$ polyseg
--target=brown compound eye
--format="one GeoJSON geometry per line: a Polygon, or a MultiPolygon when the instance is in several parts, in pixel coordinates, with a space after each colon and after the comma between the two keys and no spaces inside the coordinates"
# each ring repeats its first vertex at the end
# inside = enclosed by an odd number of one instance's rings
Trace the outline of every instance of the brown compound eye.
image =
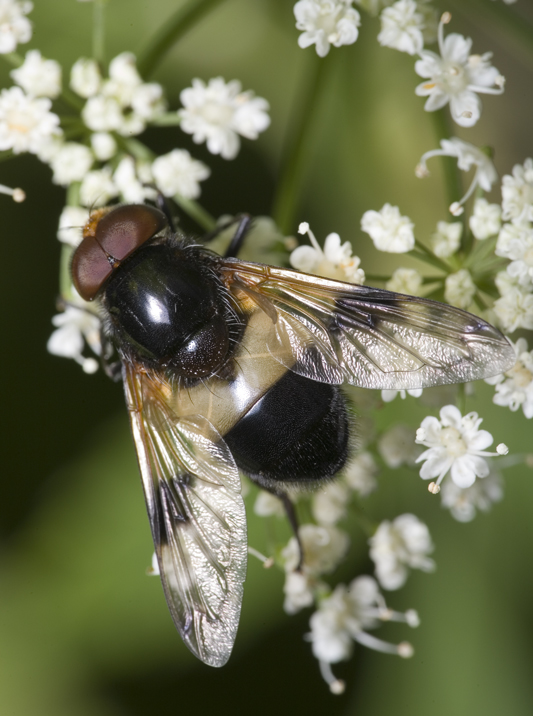
{"type": "Polygon", "coordinates": [[[103,217],[98,223],[95,234],[95,238],[105,252],[119,261],[123,260],[137,248],[154,236],[167,225],[166,217],[160,210],[146,205],[127,205],[118,207],[103,217]]]}
{"type": "Polygon", "coordinates": [[[127,205],[115,208],[97,219],[96,228],[91,223],[91,231],[85,231],[85,237],[74,253],[71,269],[74,286],[82,298],[87,301],[93,300],[118,263],[168,225],[165,215],[157,209],[144,205],[127,205]]]}
{"type": "Polygon", "coordinates": [[[77,248],[73,256],[71,267],[71,271],[73,283],[76,289],[82,298],[87,301],[92,301],[103,284],[111,274],[113,269],[105,253],[97,242],[94,237],[86,236],[77,248]]]}

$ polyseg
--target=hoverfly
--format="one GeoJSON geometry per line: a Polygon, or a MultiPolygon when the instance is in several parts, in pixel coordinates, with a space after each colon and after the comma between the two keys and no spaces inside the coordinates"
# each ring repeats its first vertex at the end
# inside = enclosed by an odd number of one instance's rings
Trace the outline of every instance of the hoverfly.
{"type": "Polygon", "coordinates": [[[349,428],[346,406],[339,387],[343,382],[372,389],[413,389],[485,378],[507,370],[514,360],[513,348],[498,330],[472,314],[434,301],[322,278],[292,270],[239,260],[232,255],[249,227],[248,216],[241,221],[225,258],[171,229],[164,213],[147,205],[125,205],[94,212],[84,229],[84,237],[72,259],[72,278],[77,291],[86,300],[98,299],[103,339],[117,351],[163,588],[174,623],[188,648],[207,665],[222,666],[230,657],[238,625],[246,570],[247,538],[244,505],[240,493],[239,469],[262,487],[282,497],[284,485],[311,485],[334,476],[347,460],[349,428]]]}

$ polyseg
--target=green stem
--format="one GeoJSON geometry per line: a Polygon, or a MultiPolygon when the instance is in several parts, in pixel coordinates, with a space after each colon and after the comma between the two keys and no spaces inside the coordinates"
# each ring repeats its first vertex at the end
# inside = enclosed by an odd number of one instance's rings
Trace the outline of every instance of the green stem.
{"type": "Polygon", "coordinates": [[[188,0],[168,19],[164,23],[139,55],[137,65],[139,72],[144,78],[152,74],[165,55],[178,40],[213,8],[224,0],[188,0]]]}
{"type": "Polygon", "coordinates": [[[163,127],[170,126],[176,126],[180,124],[181,120],[179,113],[175,112],[170,112],[160,115],[150,122],[152,126],[159,126],[163,127]]]}
{"type": "MultiPolygon", "coordinates": [[[[408,255],[424,263],[432,265],[440,270],[444,270],[442,267],[442,262],[439,261],[439,259],[418,251],[416,249],[411,251],[410,251],[408,255]]],[[[450,273],[450,268],[446,268],[446,273],[450,273]]]]}
{"type": "MultiPolygon", "coordinates": [[[[455,159],[448,157],[443,157],[442,163],[447,195],[447,210],[452,203],[460,200],[463,195],[463,190],[461,174],[455,159]]],[[[448,139],[453,135],[453,131],[451,130],[446,108],[441,109],[430,113],[432,120],[437,140],[448,139]]]]}
{"type": "Polygon", "coordinates": [[[497,236],[491,238],[476,242],[472,251],[466,258],[463,264],[464,268],[469,268],[474,265],[479,266],[480,262],[487,258],[487,256],[491,255],[495,248],[497,241],[497,236]]]}
{"type": "Polygon", "coordinates": [[[1,56],[12,66],[16,68],[23,64],[23,57],[17,53],[13,52],[14,53],[8,53],[1,56]]]}
{"type": "Polygon", "coordinates": [[[367,516],[365,512],[358,503],[354,501],[350,506],[350,510],[355,513],[355,517],[360,527],[367,537],[372,537],[375,533],[379,525],[379,523],[372,519],[367,516]]]}
{"type": "Polygon", "coordinates": [[[93,59],[103,67],[105,60],[105,5],[108,0],[95,0],[93,10],[93,27],[92,50],[93,59]]]}
{"type": "Polygon", "coordinates": [[[61,298],[67,301],[72,299],[72,285],[70,267],[72,258],[73,250],[72,246],[63,243],[61,247],[60,261],[59,284],[59,291],[61,298]]]}
{"type": "Polygon", "coordinates": [[[63,87],[61,93],[61,98],[74,109],[79,113],[84,108],[85,101],[67,87],[63,87]]]}
{"type": "Polygon", "coordinates": [[[188,199],[176,193],[173,198],[177,205],[200,226],[207,232],[213,230],[216,226],[216,220],[198,203],[192,199],[188,199]]]}
{"type": "Polygon", "coordinates": [[[429,263],[447,274],[450,273],[451,269],[450,265],[438,258],[421,242],[417,239],[415,239],[415,249],[410,251],[408,254],[422,261],[429,263]]]}
{"type": "MultiPolygon", "coordinates": [[[[191,218],[206,231],[210,231],[216,227],[216,220],[197,202],[192,199],[186,198],[178,194],[172,197],[177,205],[191,218]]],[[[139,140],[131,138],[128,139],[116,136],[117,140],[121,149],[131,155],[136,159],[142,161],[152,162],[155,158],[155,154],[139,140]]]]}
{"type": "Polygon", "coordinates": [[[323,86],[326,73],[325,68],[329,58],[318,58],[314,52],[309,58],[306,81],[301,95],[296,98],[293,124],[290,128],[285,143],[285,150],[283,154],[287,159],[282,167],[272,207],[272,216],[283,234],[289,234],[293,228],[293,222],[299,196],[302,186],[302,180],[309,153],[309,139],[313,123],[317,101],[323,86]]]}

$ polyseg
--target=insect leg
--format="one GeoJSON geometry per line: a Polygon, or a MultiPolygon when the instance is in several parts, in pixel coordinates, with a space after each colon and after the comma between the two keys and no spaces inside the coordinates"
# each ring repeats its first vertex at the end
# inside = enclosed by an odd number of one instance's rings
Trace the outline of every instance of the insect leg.
{"type": "Polygon", "coordinates": [[[300,572],[302,568],[304,560],[304,555],[303,546],[299,534],[299,523],[293,503],[286,493],[281,490],[273,489],[269,489],[262,484],[262,489],[264,489],[280,499],[283,504],[288,520],[297,541],[299,553],[299,559],[295,571],[300,572]]]}
{"type": "Polygon", "coordinates": [[[247,213],[236,218],[239,222],[235,233],[225,254],[224,258],[236,257],[239,251],[242,246],[251,226],[251,217],[247,213]]]}
{"type": "Polygon", "coordinates": [[[299,525],[294,505],[286,493],[281,493],[277,495],[281,500],[284,506],[288,519],[297,541],[299,552],[299,560],[295,571],[300,572],[302,568],[304,560],[304,555],[303,546],[299,534],[299,525]]]}
{"type": "Polygon", "coordinates": [[[224,256],[224,258],[235,257],[240,249],[250,229],[252,220],[250,215],[246,214],[241,214],[218,226],[215,229],[204,236],[204,241],[208,242],[214,239],[222,232],[237,222],[239,224],[224,256]]]}
{"type": "Polygon", "coordinates": [[[157,206],[164,214],[166,218],[170,228],[172,232],[176,231],[175,223],[172,214],[170,210],[170,205],[166,197],[162,193],[158,191],[156,200],[157,206]]]}

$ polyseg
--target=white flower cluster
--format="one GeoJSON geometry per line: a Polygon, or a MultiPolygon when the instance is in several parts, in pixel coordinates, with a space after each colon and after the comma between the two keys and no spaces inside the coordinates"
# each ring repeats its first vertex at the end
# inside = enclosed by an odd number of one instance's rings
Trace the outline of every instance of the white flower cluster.
{"type": "Polygon", "coordinates": [[[33,10],[33,3],[28,0],[0,0],[0,54],[5,54],[14,52],[18,44],[26,43],[31,39],[32,33],[32,27],[30,22],[26,16],[33,10]]]}
{"type": "Polygon", "coordinates": [[[193,135],[193,141],[197,143],[206,142],[208,150],[213,154],[219,154],[226,159],[234,159],[239,151],[240,143],[239,135],[249,139],[257,139],[259,133],[267,129],[270,124],[268,101],[260,97],[255,97],[251,91],[242,92],[241,83],[236,80],[225,83],[222,77],[210,79],[207,85],[200,79],[193,79],[192,86],[182,91],[180,97],[184,108],[179,111],[180,125],[183,131],[193,135]]]}
{"type": "Polygon", "coordinates": [[[437,225],[437,229],[431,238],[432,249],[435,255],[440,258],[446,258],[454,254],[459,248],[463,230],[463,226],[462,222],[456,222],[450,223],[443,221],[439,221],[437,225]]]}
{"type": "Polygon", "coordinates": [[[418,457],[417,462],[423,462],[420,472],[422,479],[437,479],[429,485],[430,492],[439,493],[441,481],[449,471],[452,481],[460,488],[470,488],[477,478],[485,478],[489,473],[489,466],[484,458],[490,456],[504,455],[509,451],[504,444],[498,444],[496,452],[487,452],[486,448],[493,444],[493,437],[487,430],[478,430],[482,420],[475,411],[463,416],[455,405],[446,405],[440,411],[440,420],[432,416],[425,417],[417,431],[416,442],[429,448],[418,457]]]}
{"type": "Polygon", "coordinates": [[[296,21],[296,28],[303,32],[298,38],[298,43],[301,48],[306,48],[314,44],[318,55],[322,57],[326,56],[329,52],[331,45],[338,47],[355,43],[358,37],[360,21],[360,15],[352,6],[354,0],[299,0],[294,7],[294,13],[296,21]]]}
{"type": "Polygon", "coordinates": [[[502,182],[502,218],[509,223],[504,223],[499,232],[495,252],[499,256],[510,260],[505,271],[498,274],[496,284],[501,295],[494,305],[494,310],[502,329],[509,334],[520,328],[533,329],[533,159],[526,159],[523,165],[515,165],[512,174],[504,176],[502,182]]]}
{"type": "Polygon", "coordinates": [[[435,567],[434,561],[428,556],[433,550],[433,546],[427,526],[414,515],[410,514],[399,515],[393,522],[385,521],[381,523],[373,536],[369,539],[370,549],[370,556],[375,564],[377,578],[384,589],[395,590],[403,586],[407,580],[409,568],[420,569],[427,572],[432,571],[435,567]]]}
{"type": "Polygon", "coordinates": [[[312,645],[313,654],[319,661],[323,675],[333,693],[340,693],[343,689],[343,684],[334,678],[329,665],[349,658],[352,654],[354,642],[379,651],[398,655],[404,658],[412,657],[414,651],[410,643],[404,642],[397,645],[386,642],[368,634],[367,630],[376,628],[380,622],[394,621],[407,623],[411,627],[419,626],[419,619],[415,610],[409,610],[405,613],[396,612],[388,608],[375,580],[371,577],[364,575],[353,580],[349,585],[339,584],[331,595],[321,600],[318,609],[312,616],[310,622],[311,631],[308,638],[312,645]]]}
{"type": "Polygon", "coordinates": [[[87,100],[82,112],[82,117],[87,127],[95,132],[115,132],[125,137],[137,135],[145,130],[147,122],[152,121],[162,114],[166,107],[161,85],[154,83],[144,83],[137,71],[135,57],[132,53],[124,52],[115,57],[109,64],[109,77],[105,80],[101,75],[99,67],[95,60],[84,58],[79,59],[71,68],[70,87],[80,96],[87,100]]]}
{"type": "Polygon", "coordinates": [[[379,212],[372,210],[366,211],[361,220],[361,227],[363,231],[369,234],[377,250],[393,253],[404,253],[414,249],[415,239],[413,231],[414,226],[409,218],[400,214],[399,208],[386,203],[379,212]]]}
{"type": "Polygon", "coordinates": [[[383,46],[389,47],[412,55],[420,53],[424,45],[424,39],[425,17],[420,11],[418,4],[413,0],[399,0],[391,6],[384,9],[381,14],[381,31],[378,36],[378,42],[383,46]]]}
{"type": "Polygon", "coordinates": [[[346,533],[333,526],[319,526],[312,524],[305,524],[300,526],[298,534],[302,545],[304,556],[304,562],[299,571],[296,571],[300,560],[300,551],[296,538],[292,537],[282,553],[286,577],[284,589],[285,597],[284,608],[287,613],[293,614],[314,603],[317,595],[327,590],[327,586],[319,579],[322,575],[330,573],[335,569],[347,553],[349,546],[349,538],[346,533]]]}
{"type": "Polygon", "coordinates": [[[341,243],[340,236],[336,233],[332,233],[327,236],[324,243],[324,249],[321,248],[307,222],[302,222],[299,227],[299,234],[307,233],[311,242],[311,246],[300,246],[293,250],[290,256],[290,264],[299,271],[315,274],[329,278],[361,285],[365,280],[365,272],[360,267],[360,258],[352,255],[352,248],[349,242],[341,243]]]}
{"type": "Polygon", "coordinates": [[[495,404],[508,407],[514,412],[521,408],[525,417],[529,419],[533,417],[533,351],[528,351],[527,341],[523,338],[519,338],[513,345],[516,356],[516,363],[508,372],[485,380],[488,384],[495,385],[495,394],[492,400],[495,404]]]}
{"type": "Polygon", "coordinates": [[[498,473],[491,470],[490,474],[482,480],[478,480],[468,488],[460,488],[451,480],[444,482],[441,491],[441,505],[450,510],[451,515],[459,522],[468,522],[474,519],[477,510],[484,512],[489,511],[492,504],[500,501],[503,497],[502,479],[498,473]]]}
{"type": "MultiPolygon", "coordinates": [[[[62,134],[59,117],[50,111],[52,104],[51,99],[56,98],[61,91],[61,67],[56,61],[43,59],[39,50],[33,50],[28,52],[22,65],[11,72],[11,76],[18,86],[2,90],[0,97],[0,150],[12,150],[16,154],[24,152],[39,154],[52,143],[56,143],[62,134]]],[[[0,5],[0,18],[3,9],[0,5]]],[[[2,30],[0,25],[0,39],[2,30]]]]}
{"type": "Polygon", "coordinates": [[[84,357],[83,352],[86,342],[97,356],[101,354],[100,331],[100,321],[98,317],[84,308],[80,308],[73,306],[67,306],[65,311],[53,317],[52,322],[56,329],[50,336],[47,346],[48,351],[52,354],[73,359],[80,364],[86,373],[94,373],[98,368],[98,362],[93,358],[84,357]]]}
{"type": "MultiPolygon", "coordinates": [[[[498,176],[493,163],[485,153],[473,145],[457,138],[453,138],[440,140],[441,149],[430,150],[423,155],[415,170],[416,175],[420,178],[430,176],[427,167],[427,159],[436,156],[448,156],[457,158],[458,166],[462,171],[468,171],[473,167],[477,168],[470,186],[464,196],[450,206],[450,212],[457,217],[464,212],[463,206],[478,186],[488,192],[496,181],[498,176]]],[[[450,236],[444,243],[450,242],[450,236]]],[[[444,255],[450,255],[451,251],[444,255]]],[[[440,232],[442,227],[438,227],[440,232]]]]}
{"type": "Polygon", "coordinates": [[[446,12],[441,19],[438,30],[438,42],[440,55],[428,50],[420,50],[420,58],[415,64],[416,73],[426,80],[416,88],[416,95],[428,97],[425,106],[425,111],[436,111],[449,103],[452,117],[457,124],[464,127],[470,127],[476,124],[481,114],[481,102],[477,93],[498,94],[503,93],[505,81],[497,69],[490,64],[492,53],[471,55],[472,40],[456,33],[451,34],[444,38],[444,26],[451,18],[446,12]]]}

